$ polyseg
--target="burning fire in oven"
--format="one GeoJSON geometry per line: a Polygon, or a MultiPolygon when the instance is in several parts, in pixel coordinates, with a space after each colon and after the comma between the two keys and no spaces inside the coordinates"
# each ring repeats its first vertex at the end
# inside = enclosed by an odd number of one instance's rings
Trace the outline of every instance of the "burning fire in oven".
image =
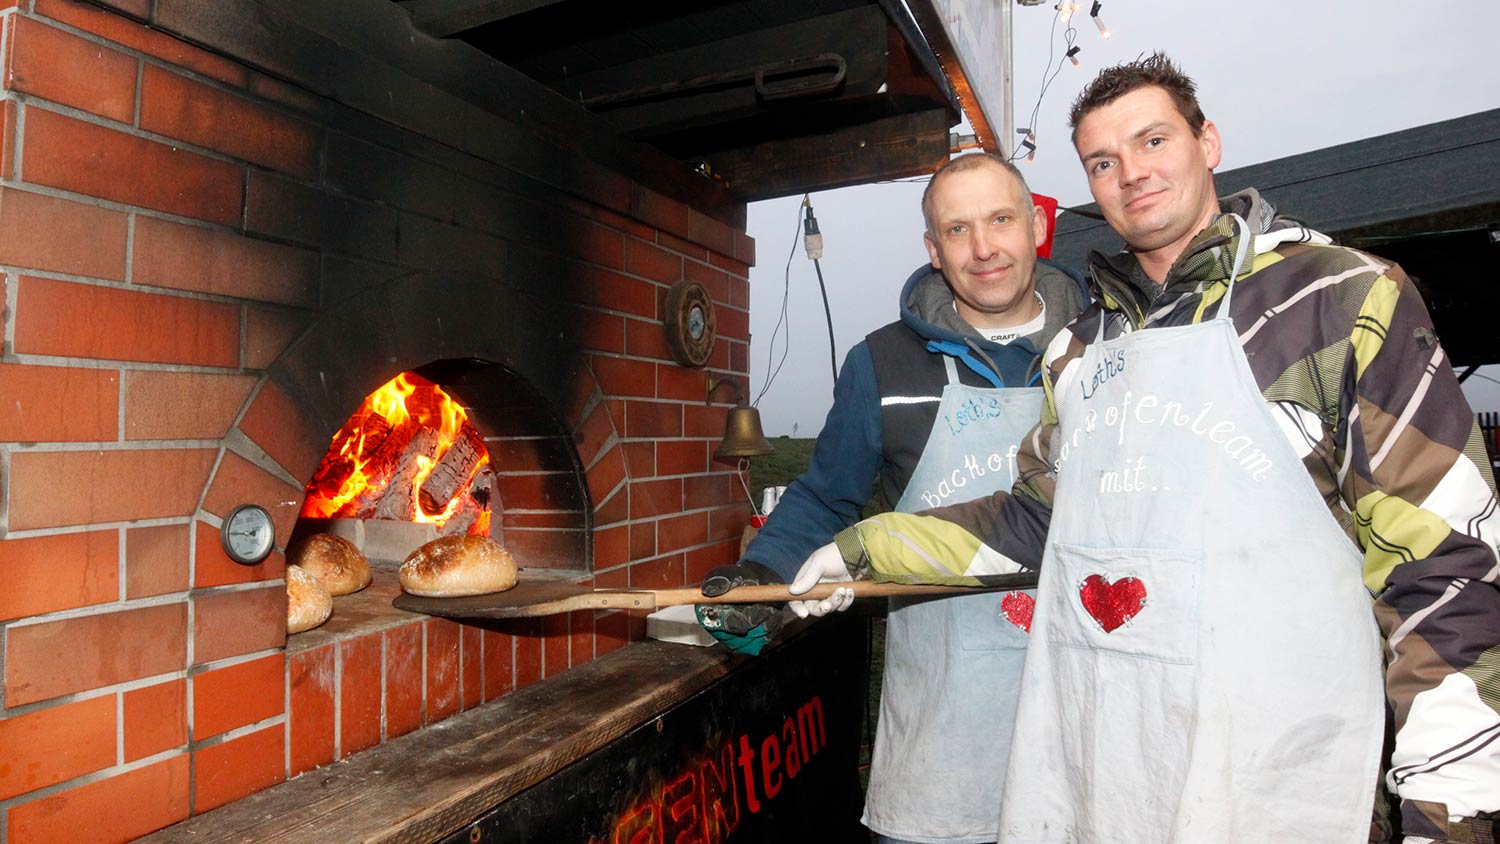
{"type": "Polygon", "coordinates": [[[401,374],[371,394],[337,434],[308,486],[301,517],[328,519],[380,519],[432,523],[442,535],[461,533],[489,535],[493,476],[483,439],[461,406],[435,384],[410,372],[401,374]]]}

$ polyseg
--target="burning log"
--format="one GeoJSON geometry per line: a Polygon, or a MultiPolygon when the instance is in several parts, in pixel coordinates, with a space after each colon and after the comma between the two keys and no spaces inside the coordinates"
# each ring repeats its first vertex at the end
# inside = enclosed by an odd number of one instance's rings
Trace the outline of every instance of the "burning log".
{"type": "Polygon", "coordinates": [[[498,502],[495,487],[495,474],[491,465],[487,461],[477,473],[469,488],[469,493],[482,510],[493,512],[498,511],[498,507],[492,505],[498,502]]]}
{"type": "Polygon", "coordinates": [[[489,505],[491,500],[490,485],[494,476],[487,464],[480,468],[473,480],[462,495],[463,499],[458,508],[442,527],[442,535],[450,535],[476,533],[483,535],[492,535],[488,528],[489,505]],[[474,529],[476,525],[480,526],[479,530],[474,529]]]}
{"type": "Polygon", "coordinates": [[[334,442],[344,444],[342,449],[328,451],[315,473],[309,487],[315,489],[336,488],[365,457],[378,450],[394,431],[392,424],[384,416],[371,412],[363,412],[355,423],[347,425],[335,438],[334,442]]]}
{"type": "Polygon", "coordinates": [[[474,499],[481,505],[482,510],[478,520],[471,532],[489,536],[499,541],[504,542],[503,513],[503,505],[499,493],[498,482],[490,465],[486,464],[481,470],[472,487],[474,499]]]}
{"type": "Polygon", "coordinates": [[[472,499],[467,499],[460,507],[444,524],[440,532],[444,535],[461,535],[469,533],[471,528],[483,512],[473,503],[472,499]]]}
{"type": "Polygon", "coordinates": [[[480,433],[468,422],[465,410],[438,386],[410,373],[403,373],[369,395],[362,406],[340,430],[308,485],[302,516],[316,518],[427,522],[438,526],[443,536],[457,532],[488,534],[492,509],[498,506],[487,451],[480,433]]]}
{"type": "Polygon", "coordinates": [[[391,466],[391,473],[370,515],[360,514],[359,518],[414,520],[416,513],[416,496],[415,481],[419,466],[419,459],[434,460],[439,443],[439,433],[429,428],[415,425],[416,429],[399,459],[391,466]]]}
{"type": "Polygon", "coordinates": [[[393,426],[385,417],[367,411],[356,415],[334,438],[334,446],[324,456],[307,487],[308,494],[303,515],[326,518],[351,511],[350,502],[358,498],[368,486],[363,469],[370,461],[370,456],[388,440],[393,431],[393,426]]]}
{"type": "Polygon", "coordinates": [[[389,431],[380,443],[378,448],[361,450],[366,457],[360,468],[360,487],[339,506],[330,516],[338,518],[369,518],[384,492],[385,488],[396,475],[405,453],[415,436],[422,430],[422,426],[412,422],[404,422],[389,431]]]}
{"type": "Polygon", "coordinates": [[[418,499],[422,511],[429,516],[439,515],[446,509],[452,499],[461,492],[480,464],[486,460],[487,453],[478,431],[471,426],[467,426],[461,430],[459,437],[443,455],[419,490],[418,499]]]}

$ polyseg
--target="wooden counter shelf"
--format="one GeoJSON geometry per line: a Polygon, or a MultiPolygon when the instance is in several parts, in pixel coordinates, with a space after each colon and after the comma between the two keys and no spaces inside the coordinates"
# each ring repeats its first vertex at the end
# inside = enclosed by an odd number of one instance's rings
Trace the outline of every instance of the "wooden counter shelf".
{"type": "MultiPolygon", "coordinates": [[[[428,616],[403,610],[393,606],[393,599],[402,594],[395,564],[372,563],[372,583],[360,592],[333,598],[333,614],[323,625],[304,632],[288,635],[285,647],[289,655],[403,625],[428,616]]],[[[588,573],[572,570],[524,569],[521,576],[528,581],[541,582],[576,583],[588,580],[588,573]]]]}
{"type": "Polygon", "coordinates": [[[162,830],[139,840],[153,844],[224,842],[376,842],[426,844],[462,829],[485,811],[654,718],[730,672],[736,663],[745,661],[721,648],[702,648],[651,641],[635,643],[499,699],[162,830]]]}

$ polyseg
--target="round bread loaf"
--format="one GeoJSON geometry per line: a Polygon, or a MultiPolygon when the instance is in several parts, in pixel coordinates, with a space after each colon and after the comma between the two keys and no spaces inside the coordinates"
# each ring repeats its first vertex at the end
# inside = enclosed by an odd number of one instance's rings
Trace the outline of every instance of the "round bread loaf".
{"type": "Polygon", "coordinates": [[[305,571],[321,580],[331,596],[339,596],[356,592],[366,587],[372,580],[371,568],[367,559],[354,544],[344,538],[320,532],[309,537],[290,552],[288,564],[299,566],[305,571]]]}
{"type": "Polygon", "coordinates": [[[513,558],[503,546],[488,537],[468,535],[442,537],[423,545],[406,558],[399,570],[400,585],[407,593],[424,597],[454,597],[499,592],[513,587],[517,580],[517,567],[513,558]]]}
{"type": "Polygon", "coordinates": [[[322,624],[330,617],[332,610],[331,596],[321,581],[298,566],[286,566],[286,581],[288,597],[287,622],[287,633],[297,633],[314,628],[322,624]]]}

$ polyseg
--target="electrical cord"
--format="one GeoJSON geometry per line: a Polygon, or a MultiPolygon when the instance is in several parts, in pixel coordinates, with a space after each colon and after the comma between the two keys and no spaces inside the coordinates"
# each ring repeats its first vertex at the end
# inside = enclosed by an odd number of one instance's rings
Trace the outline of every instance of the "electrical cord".
{"type": "Polygon", "coordinates": [[[805,196],[803,204],[806,210],[804,222],[804,243],[809,257],[813,262],[821,293],[828,328],[830,364],[833,382],[836,387],[837,378],[836,349],[830,307],[820,263],[822,252],[822,238],[809,197],[805,196]]]}
{"type": "Polygon", "coordinates": [[[836,385],[838,374],[836,362],[835,342],[830,308],[819,260],[813,261],[821,292],[828,330],[830,344],[829,349],[831,373],[833,381],[836,385]]]}
{"type": "MultiPolygon", "coordinates": [[[[805,194],[799,209],[805,209],[805,216],[799,212],[798,227],[803,234],[803,242],[809,258],[813,261],[825,312],[829,341],[830,367],[835,387],[838,376],[831,309],[820,264],[822,253],[822,238],[810,201],[810,195],[805,194]]],[[[795,237],[784,270],[784,287],[781,309],[768,346],[767,379],[750,404],[756,406],[769,389],[785,363],[789,352],[790,336],[788,309],[790,282],[790,266],[797,249],[795,237]],[[775,355],[775,343],[783,325],[787,325],[787,334],[783,341],[781,356],[772,366],[775,355]]]]}
{"type": "MultiPolygon", "coordinates": [[[[786,360],[789,349],[789,337],[788,310],[790,279],[790,265],[796,252],[797,239],[794,235],[784,270],[784,292],[779,315],[768,346],[767,379],[751,404],[756,407],[760,400],[767,392],[786,360]],[[785,323],[788,327],[788,336],[784,338],[781,359],[772,365],[775,354],[774,348],[777,336],[785,323]]],[[[796,218],[796,231],[801,231],[802,225],[800,206],[796,218]]],[[[807,201],[806,194],[803,201],[807,201]]]]}

